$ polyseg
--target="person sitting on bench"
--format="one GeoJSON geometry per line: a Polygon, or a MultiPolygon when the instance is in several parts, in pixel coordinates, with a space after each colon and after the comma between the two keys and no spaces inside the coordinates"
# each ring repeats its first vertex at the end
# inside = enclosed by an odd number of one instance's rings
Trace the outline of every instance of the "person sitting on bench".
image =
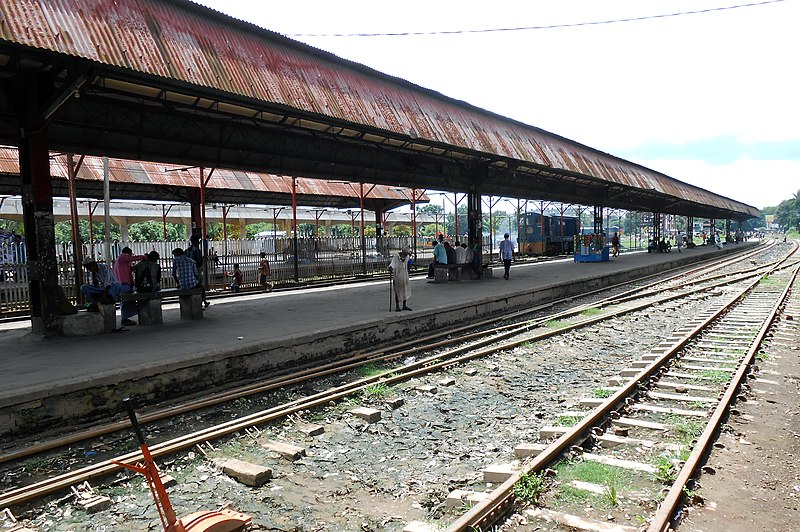
{"type": "Polygon", "coordinates": [[[83,265],[90,273],[89,282],[80,286],[80,290],[87,302],[87,310],[94,311],[98,311],[98,304],[113,304],[118,300],[122,290],[122,286],[117,280],[111,268],[105,264],[98,264],[93,257],[86,257],[83,261],[83,265]]]}
{"type": "Polygon", "coordinates": [[[141,293],[152,292],[158,292],[161,288],[160,284],[161,278],[161,268],[158,262],[160,256],[157,251],[152,251],[146,255],[146,259],[138,263],[134,268],[136,291],[141,293]]]}

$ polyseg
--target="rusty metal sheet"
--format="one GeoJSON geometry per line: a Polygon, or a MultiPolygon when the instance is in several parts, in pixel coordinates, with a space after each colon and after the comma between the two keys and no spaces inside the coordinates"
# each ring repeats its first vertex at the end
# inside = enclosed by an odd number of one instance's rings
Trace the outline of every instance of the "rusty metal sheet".
{"type": "MultiPolygon", "coordinates": [[[[195,167],[184,170],[166,171],[178,168],[174,165],[110,158],[109,163],[109,179],[111,183],[134,183],[139,184],[190,187],[200,187],[200,169],[195,167]]],[[[285,176],[233,170],[214,169],[207,185],[208,189],[272,192],[291,194],[291,176],[285,176]]],[[[298,194],[305,195],[352,198],[360,198],[360,183],[321,180],[297,177],[296,182],[296,190],[298,194]]],[[[412,195],[412,190],[399,187],[365,184],[364,192],[370,191],[366,196],[372,199],[377,199],[408,202],[412,195]]],[[[102,157],[86,156],[77,174],[78,180],[103,181],[103,161],[102,157]]],[[[18,150],[14,148],[0,147],[0,173],[15,175],[19,174],[18,150]]],[[[66,179],[68,175],[66,157],[62,155],[53,155],[51,159],[50,169],[52,178],[66,179]]],[[[204,174],[207,177],[211,169],[205,169],[204,174]]],[[[427,196],[423,196],[423,202],[428,200],[427,196]]]]}
{"type": "Polygon", "coordinates": [[[612,183],[670,194],[682,199],[741,212],[756,211],[750,207],[681,183],[667,176],[538,129],[480,109],[291,40],[280,35],[183,0],[17,0],[0,2],[0,40],[63,53],[153,76],[155,87],[161,77],[269,104],[275,104],[352,123],[378,128],[401,136],[477,151],[598,178],[612,183]]]}

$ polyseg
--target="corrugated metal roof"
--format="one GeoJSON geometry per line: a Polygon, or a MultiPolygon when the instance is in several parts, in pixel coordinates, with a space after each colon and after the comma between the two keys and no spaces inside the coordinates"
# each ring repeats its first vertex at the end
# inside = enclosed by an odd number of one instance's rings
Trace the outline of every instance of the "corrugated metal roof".
{"type": "Polygon", "coordinates": [[[161,77],[345,121],[377,128],[419,140],[487,153],[598,178],[613,183],[669,194],[679,198],[739,212],[759,213],[756,209],[691,186],[654,171],[547,132],[477,108],[345,60],[184,0],[14,0],[0,3],[0,40],[63,53],[153,76],[161,77]]]}
{"type": "MultiPolygon", "coordinates": [[[[119,184],[130,183],[179,187],[199,187],[200,170],[196,167],[186,170],[166,171],[177,167],[173,165],[111,158],[109,162],[109,182],[119,184]]],[[[291,176],[287,176],[220,169],[214,169],[206,189],[218,189],[291,194],[291,176]]],[[[353,198],[360,198],[360,184],[356,182],[330,181],[304,178],[297,178],[296,188],[297,194],[302,195],[353,198]]],[[[381,199],[395,202],[408,203],[412,193],[411,189],[370,184],[364,186],[365,195],[371,199],[381,199]]],[[[86,156],[78,172],[78,181],[84,180],[103,181],[103,161],[101,157],[86,156]]],[[[0,173],[18,175],[19,171],[18,150],[14,148],[0,147],[0,173]]],[[[68,172],[66,156],[52,156],[50,166],[51,178],[67,179],[68,172]]],[[[429,201],[427,197],[423,195],[421,202],[429,201]]],[[[205,169],[206,178],[211,169],[205,169]]]]}

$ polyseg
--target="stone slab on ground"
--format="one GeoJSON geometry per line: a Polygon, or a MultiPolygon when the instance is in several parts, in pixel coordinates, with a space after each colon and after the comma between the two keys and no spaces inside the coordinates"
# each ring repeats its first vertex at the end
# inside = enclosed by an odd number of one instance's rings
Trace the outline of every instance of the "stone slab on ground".
{"type": "Polygon", "coordinates": [[[380,410],[375,409],[367,407],[359,407],[350,410],[349,413],[369,423],[374,423],[380,420],[382,414],[380,410]]]}
{"type": "Polygon", "coordinates": [[[514,473],[518,471],[518,463],[506,463],[504,464],[493,464],[488,466],[482,470],[483,480],[486,482],[499,483],[504,482],[510,478],[514,473]]]}
{"type": "Polygon", "coordinates": [[[440,530],[436,527],[428,523],[421,521],[412,521],[405,526],[402,530],[404,532],[437,532],[440,530]]]}
{"type": "Polygon", "coordinates": [[[514,452],[515,457],[522,459],[522,458],[533,457],[537,456],[547,448],[548,444],[534,443],[529,443],[525,442],[520,444],[515,447],[514,452]]]}
{"type": "Polygon", "coordinates": [[[299,431],[307,436],[317,436],[322,434],[326,431],[322,425],[305,423],[297,426],[298,431],[299,431]]]}
{"type": "Polygon", "coordinates": [[[447,510],[466,504],[472,506],[486,499],[491,494],[484,492],[477,492],[465,490],[453,490],[448,496],[445,502],[445,507],[447,510]]]}
{"type": "Polygon", "coordinates": [[[306,455],[305,449],[301,447],[273,440],[268,440],[262,445],[270,450],[278,453],[283,457],[291,461],[295,461],[306,455]]]}
{"type": "Polygon", "coordinates": [[[225,474],[246,485],[255,487],[263,485],[272,478],[272,470],[266,467],[237,459],[232,458],[216,459],[214,462],[225,474]]]}

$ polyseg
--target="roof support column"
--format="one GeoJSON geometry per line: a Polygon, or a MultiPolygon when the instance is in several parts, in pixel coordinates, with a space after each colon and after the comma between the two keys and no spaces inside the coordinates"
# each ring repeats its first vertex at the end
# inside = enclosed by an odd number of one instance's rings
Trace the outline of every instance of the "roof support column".
{"type": "Polygon", "coordinates": [[[119,217],[115,219],[118,223],[120,228],[120,240],[123,244],[128,245],[130,244],[129,237],[129,226],[128,222],[127,217],[119,217]]]}
{"type": "Polygon", "coordinates": [[[202,237],[202,220],[201,203],[200,190],[197,188],[191,188],[187,191],[186,198],[190,205],[190,211],[191,223],[190,232],[186,235],[188,240],[192,235],[197,234],[202,237]]]}
{"type": "Polygon", "coordinates": [[[389,257],[388,248],[385,247],[385,241],[383,233],[384,231],[384,223],[385,211],[383,207],[376,207],[375,212],[376,236],[376,252],[380,253],[385,257],[389,257]]]}
{"type": "Polygon", "coordinates": [[[470,168],[466,169],[471,184],[467,192],[467,239],[469,247],[474,250],[475,243],[482,246],[483,231],[482,208],[482,202],[481,191],[483,187],[483,183],[488,179],[488,165],[484,164],[473,164],[470,168]]]}
{"type": "Polygon", "coordinates": [[[23,215],[27,244],[28,276],[30,294],[32,333],[42,335],[54,335],[58,333],[59,316],[58,312],[57,295],[59,290],[55,243],[52,189],[50,179],[50,164],[45,122],[35,108],[39,102],[36,79],[28,78],[25,86],[30,95],[25,101],[27,105],[25,111],[24,124],[19,142],[19,157],[22,192],[23,215]]]}
{"type": "MultiPolygon", "coordinates": [[[[209,286],[208,269],[206,264],[208,248],[208,243],[205,237],[205,215],[204,194],[204,186],[201,180],[201,187],[197,188],[190,188],[186,194],[190,204],[191,218],[191,231],[189,238],[197,233],[201,240],[201,249],[203,256],[203,267],[201,273],[202,277],[201,281],[205,289],[208,290],[209,286]]],[[[201,179],[202,181],[203,172],[201,168],[201,179]]]]}
{"type": "Polygon", "coordinates": [[[299,283],[299,273],[298,250],[297,204],[297,199],[296,184],[297,178],[292,175],[291,180],[292,206],[292,244],[294,279],[294,283],[299,283]]]}
{"type": "Polygon", "coordinates": [[[83,269],[82,265],[83,255],[83,248],[80,236],[80,223],[77,204],[76,181],[77,173],[85,158],[82,154],[77,163],[74,162],[73,153],[66,154],[68,169],[68,185],[70,209],[71,231],[72,236],[73,254],[74,282],[75,301],[79,303],[83,303],[83,296],[80,291],[80,287],[83,283],[83,269]]]}
{"type": "Polygon", "coordinates": [[[604,230],[603,208],[600,206],[594,206],[593,223],[593,230],[594,234],[602,234],[604,230]]]}
{"type": "Polygon", "coordinates": [[[655,241],[656,245],[660,242],[662,233],[661,232],[661,214],[657,212],[653,212],[653,240],[655,241]]]}

